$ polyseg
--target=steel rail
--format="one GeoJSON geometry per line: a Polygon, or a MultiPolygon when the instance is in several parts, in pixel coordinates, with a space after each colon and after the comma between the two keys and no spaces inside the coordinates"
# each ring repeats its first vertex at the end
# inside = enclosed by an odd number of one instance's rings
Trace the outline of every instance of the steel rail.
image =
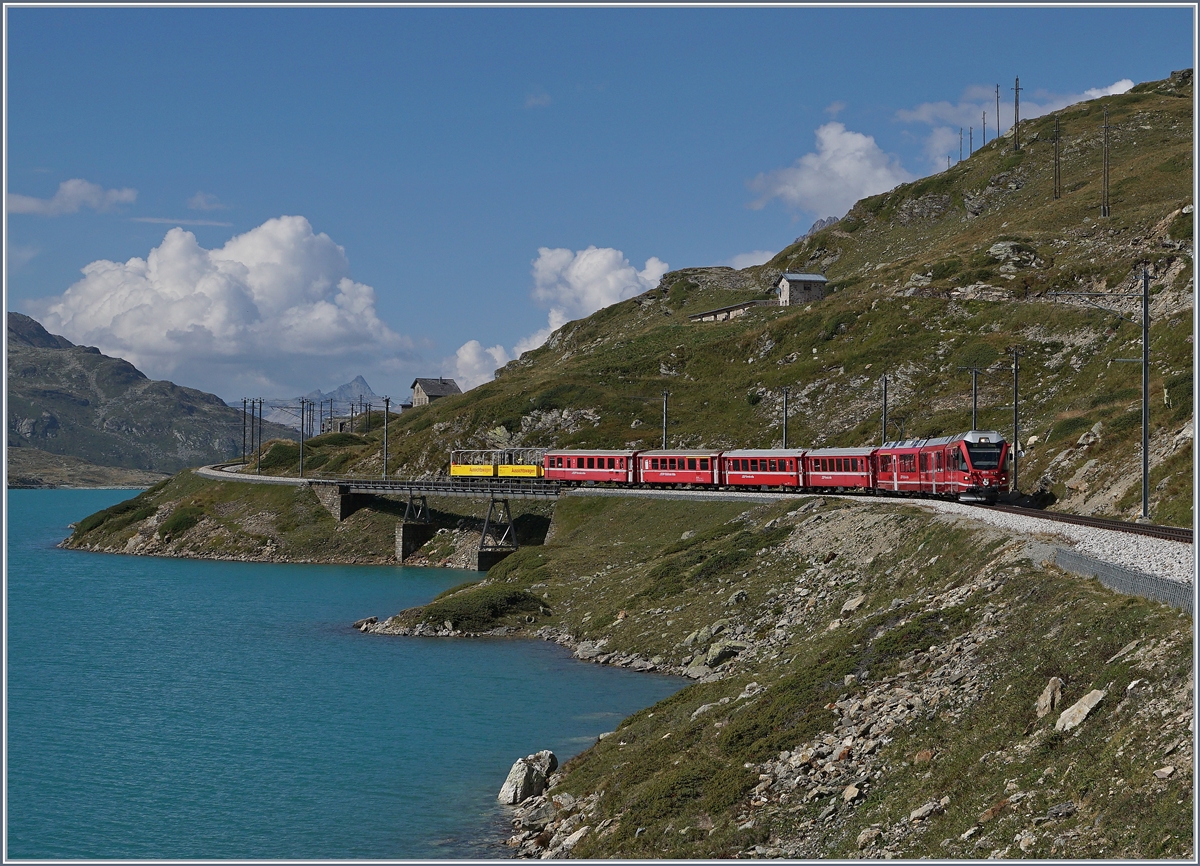
{"type": "Polygon", "coordinates": [[[1193,529],[1185,528],[1135,523],[1106,518],[1093,517],[1000,504],[987,505],[981,504],[977,507],[988,508],[1007,513],[1082,526],[1142,535],[1193,544],[1193,529]]]}

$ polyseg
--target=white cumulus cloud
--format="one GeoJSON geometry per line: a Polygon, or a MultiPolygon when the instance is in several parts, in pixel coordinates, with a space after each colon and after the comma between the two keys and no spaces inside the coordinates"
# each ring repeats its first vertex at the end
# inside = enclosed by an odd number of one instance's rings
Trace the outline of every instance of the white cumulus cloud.
{"type": "Polygon", "coordinates": [[[278,393],[303,393],[340,375],[355,375],[362,367],[379,370],[397,366],[399,358],[411,356],[412,340],[394,332],[376,315],[374,288],[351,280],[344,250],[323,233],[315,233],[305,217],[284,215],[234,238],[218,249],[202,249],[192,232],[173,227],[145,259],[134,257],[124,263],[99,259],[82,269],[83,277],[59,296],[38,304],[39,320],[51,331],[130,361],[153,378],[173,378],[232,398],[239,388],[279,388],[278,393]]]}
{"type": "MultiPolygon", "coordinates": [[[[945,168],[945,153],[957,158],[957,140],[953,141],[953,149],[947,149],[951,127],[956,139],[960,126],[965,132],[970,131],[975,142],[983,143],[983,127],[986,113],[988,142],[997,137],[995,86],[973,85],[964,90],[957,102],[941,101],[923,103],[911,109],[902,109],[896,112],[896,119],[906,123],[919,123],[934,127],[925,140],[924,150],[931,163],[937,163],[937,151],[942,151],[940,163],[935,168],[945,168]]],[[[1020,112],[1022,120],[1030,120],[1083,101],[1127,92],[1135,83],[1129,79],[1122,79],[1108,86],[1087,89],[1079,93],[1062,94],[1040,89],[1022,89],[1020,112]]],[[[1006,132],[1012,127],[1014,105],[1012,89],[1001,86],[999,134],[1006,132]]],[[[967,145],[964,141],[964,157],[967,145]]]]}
{"type": "Polygon", "coordinates": [[[538,348],[558,329],[571,320],[587,316],[607,306],[654,288],[670,266],[656,257],[649,258],[641,270],[636,269],[620,250],[590,246],[584,250],[541,247],[531,267],[534,283],[531,296],[541,307],[548,308],[547,325],[518,341],[510,353],[499,345],[486,349],[475,339],[459,347],[453,362],[456,380],[466,389],[490,380],[496,368],[528,351],[538,348]]]}
{"type": "Polygon", "coordinates": [[[44,216],[55,216],[78,212],[83,206],[102,212],[111,210],[115,205],[133,203],[137,198],[137,189],[127,188],[105,190],[102,186],[78,178],[61,182],[56,193],[52,198],[44,199],[13,193],[7,194],[7,212],[18,214],[34,214],[44,216]]]}
{"type": "Polygon", "coordinates": [[[901,183],[913,180],[914,176],[904,169],[897,158],[883,152],[871,136],[847,130],[843,123],[832,121],[818,128],[816,132],[817,152],[803,155],[793,166],[758,175],[748,183],[749,188],[761,194],[749,207],[760,209],[773,198],[778,198],[793,209],[825,215],[844,215],[855,202],[862,198],[889,190],[901,183]]]}
{"type": "Polygon", "coordinates": [[[219,201],[217,196],[201,191],[199,191],[189,199],[187,204],[189,209],[198,210],[218,210],[227,209],[228,206],[219,201]]]}
{"type": "Polygon", "coordinates": [[[756,250],[748,252],[742,253],[733,256],[723,263],[738,270],[765,263],[775,256],[775,251],[763,250],[756,250]]]}

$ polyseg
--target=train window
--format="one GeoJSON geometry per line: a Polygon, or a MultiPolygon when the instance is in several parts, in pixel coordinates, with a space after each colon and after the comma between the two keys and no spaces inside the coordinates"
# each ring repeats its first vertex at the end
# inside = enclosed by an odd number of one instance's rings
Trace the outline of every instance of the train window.
{"type": "Polygon", "coordinates": [[[688,470],[695,471],[697,468],[697,462],[696,458],[687,458],[687,466],[688,470]]]}
{"type": "Polygon", "coordinates": [[[617,468],[620,469],[624,469],[624,459],[622,458],[617,458],[617,468]]]}
{"type": "Polygon", "coordinates": [[[699,463],[699,467],[701,471],[705,471],[709,470],[709,458],[700,458],[699,463]]]}
{"type": "Polygon", "coordinates": [[[657,470],[659,467],[659,461],[656,457],[652,459],[647,461],[647,468],[651,468],[657,470]]]}
{"type": "Polygon", "coordinates": [[[776,471],[776,462],[777,461],[773,460],[768,461],[769,471],[774,472],[776,471]]]}
{"type": "Polygon", "coordinates": [[[676,458],[668,458],[667,463],[667,468],[671,470],[676,469],[676,458]]]}
{"type": "Polygon", "coordinates": [[[842,471],[842,458],[835,458],[834,461],[835,467],[835,471],[840,472],[842,471]]]}

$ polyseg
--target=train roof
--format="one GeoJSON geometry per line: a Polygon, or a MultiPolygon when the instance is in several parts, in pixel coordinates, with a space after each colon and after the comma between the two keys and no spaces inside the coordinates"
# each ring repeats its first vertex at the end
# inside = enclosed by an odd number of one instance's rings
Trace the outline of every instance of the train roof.
{"type": "Polygon", "coordinates": [[[648,457],[670,456],[701,457],[713,457],[724,453],[720,450],[706,450],[668,449],[666,450],[652,450],[639,452],[639,456],[648,457]]]}
{"type": "Polygon", "coordinates": [[[872,446],[868,447],[840,448],[829,448],[815,449],[807,451],[807,456],[822,457],[868,456],[877,450],[878,446],[872,446]]]}
{"type": "Polygon", "coordinates": [[[594,449],[558,449],[558,450],[546,450],[546,456],[575,456],[579,455],[586,456],[631,456],[638,453],[636,450],[616,450],[594,449]]]}
{"type": "Polygon", "coordinates": [[[969,443],[977,444],[984,443],[1002,443],[1006,441],[1002,433],[994,430],[987,431],[977,430],[973,430],[958,435],[952,438],[952,440],[960,439],[969,443]]]}
{"type": "Polygon", "coordinates": [[[1002,433],[996,431],[973,430],[951,436],[923,439],[896,440],[887,442],[880,448],[892,449],[936,447],[958,441],[963,441],[973,444],[1000,444],[1006,441],[1002,433]]]}
{"type": "Polygon", "coordinates": [[[723,452],[724,456],[729,457],[801,457],[806,453],[806,449],[745,449],[741,450],[728,450],[723,452]]]}

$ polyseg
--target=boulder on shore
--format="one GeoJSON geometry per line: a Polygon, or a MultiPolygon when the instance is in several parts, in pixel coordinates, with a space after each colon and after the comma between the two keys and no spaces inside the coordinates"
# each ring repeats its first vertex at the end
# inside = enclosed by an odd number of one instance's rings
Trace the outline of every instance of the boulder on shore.
{"type": "Polygon", "coordinates": [[[520,803],[529,798],[540,795],[545,789],[547,780],[558,766],[557,758],[551,750],[543,750],[536,753],[517,760],[513,765],[498,795],[498,799],[503,803],[513,805],[520,803]]]}

